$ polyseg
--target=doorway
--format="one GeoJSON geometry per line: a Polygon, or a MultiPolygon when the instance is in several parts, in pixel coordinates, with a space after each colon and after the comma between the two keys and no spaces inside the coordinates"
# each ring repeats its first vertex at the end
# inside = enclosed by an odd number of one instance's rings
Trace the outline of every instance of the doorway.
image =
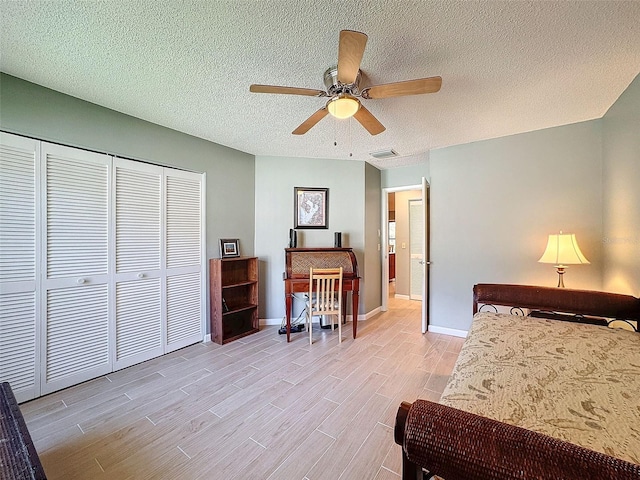
{"type": "Polygon", "coordinates": [[[423,178],[423,185],[416,185],[383,189],[382,200],[382,243],[381,247],[383,271],[382,278],[382,303],[381,310],[385,311],[389,310],[389,298],[420,302],[422,311],[422,331],[426,333],[428,322],[428,219],[428,185],[423,178]]]}

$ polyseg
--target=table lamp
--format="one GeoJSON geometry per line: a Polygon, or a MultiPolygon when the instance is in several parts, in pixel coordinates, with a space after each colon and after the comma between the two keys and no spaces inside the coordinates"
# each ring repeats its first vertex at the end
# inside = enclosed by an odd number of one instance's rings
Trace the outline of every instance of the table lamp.
{"type": "Polygon", "coordinates": [[[537,262],[544,263],[554,264],[557,270],[559,276],[558,287],[564,287],[563,276],[568,265],[577,264],[588,264],[590,263],[582,253],[578,245],[575,234],[563,234],[561,230],[559,234],[553,234],[549,235],[546,248],[542,256],[537,262]]]}

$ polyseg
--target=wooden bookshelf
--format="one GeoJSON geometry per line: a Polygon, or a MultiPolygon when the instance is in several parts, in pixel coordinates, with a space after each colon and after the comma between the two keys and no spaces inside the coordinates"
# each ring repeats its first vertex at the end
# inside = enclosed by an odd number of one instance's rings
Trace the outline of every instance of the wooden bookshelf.
{"type": "Polygon", "coordinates": [[[238,257],[236,258],[210,259],[210,312],[211,334],[212,341],[221,345],[259,331],[258,308],[258,257],[238,257]]]}

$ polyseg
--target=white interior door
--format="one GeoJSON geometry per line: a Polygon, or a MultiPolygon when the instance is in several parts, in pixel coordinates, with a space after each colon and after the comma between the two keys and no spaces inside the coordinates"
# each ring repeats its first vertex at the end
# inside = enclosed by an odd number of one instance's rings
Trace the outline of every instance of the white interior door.
{"type": "Polygon", "coordinates": [[[114,371],[164,354],[162,337],[165,299],[162,278],[163,184],[163,168],[139,162],[115,158],[113,162],[113,174],[115,193],[115,268],[115,336],[114,371]]]}
{"type": "Polygon", "coordinates": [[[111,157],[43,142],[41,146],[43,162],[44,211],[48,214],[44,223],[42,256],[44,261],[42,274],[43,300],[43,341],[41,345],[42,370],[41,375],[42,395],[107,373],[111,371],[109,332],[109,221],[110,173],[111,157]]]}
{"type": "Polygon", "coordinates": [[[37,261],[37,251],[39,228],[39,211],[36,197],[38,189],[39,157],[39,142],[31,139],[0,133],[0,382],[9,382],[19,403],[39,396],[39,352],[37,347],[39,335],[37,320],[37,291],[39,268],[37,261]]]}
{"type": "Polygon", "coordinates": [[[423,268],[422,309],[422,333],[426,333],[428,329],[429,319],[429,282],[430,254],[429,246],[430,232],[429,230],[430,226],[429,207],[430,203],[429,186],[425,177],[422,177],[422,194],[423,202],[422,206],[423,232],[422,244],[423,250],[423,260],[422,264],[423,268]]]}

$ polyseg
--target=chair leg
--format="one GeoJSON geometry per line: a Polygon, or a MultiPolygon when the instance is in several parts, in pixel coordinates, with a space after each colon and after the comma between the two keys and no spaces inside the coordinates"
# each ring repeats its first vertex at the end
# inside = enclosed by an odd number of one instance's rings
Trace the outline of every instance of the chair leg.
{"type": "Polygon", "coordinates": [[[312,339],[312,319],[313,319],[312,315],[309,314],[308,317],[309,340],[311,346],[313,342],[312,339]]]}
{"type": "Polygon", "coordinates": [[[338,325],[339,343],[341,343],[342,339],[342,325],[341,312],[339,312],[337,316],[338,325]]]}

